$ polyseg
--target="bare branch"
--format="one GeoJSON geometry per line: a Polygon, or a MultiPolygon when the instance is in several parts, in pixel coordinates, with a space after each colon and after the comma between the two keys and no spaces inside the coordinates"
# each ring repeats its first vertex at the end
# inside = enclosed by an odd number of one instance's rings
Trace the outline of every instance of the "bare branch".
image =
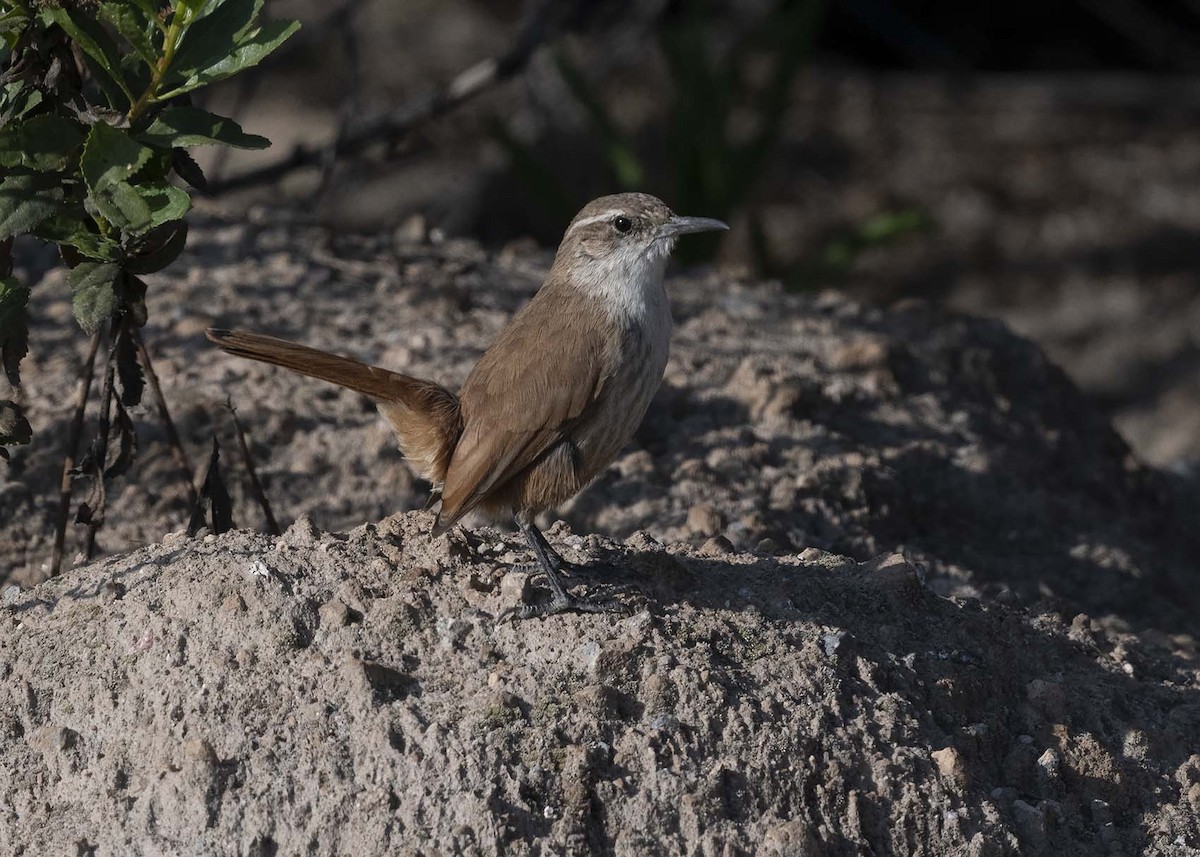
{"type": "MultiPolygon", "coordinates": [[[[562,23],[570,18],[577,3],[558,0],[541,0],[509,50],[500,56],[487,59],[463,71],[445,86],[433,89],[394,110],[368,117],[345,130],[336,142],[336,152],[339,157],[357,154],[373,144],[394,142],[419,126],[450,111],[454,108],[522,71],[538,48],[559,31],[562,23]]],[[[213,195],[274,181],[298,169],[320,164],[332,145],[326,143],[314,146],[297,145],[287,157],[275,163],[218,181],[211,181],[208,191],[213,195]]]]}

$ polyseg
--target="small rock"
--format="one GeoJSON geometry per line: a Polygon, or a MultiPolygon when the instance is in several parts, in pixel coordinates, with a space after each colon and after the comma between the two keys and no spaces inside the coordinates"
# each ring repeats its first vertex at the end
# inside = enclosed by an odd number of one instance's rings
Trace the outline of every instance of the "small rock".
{"type": "Polygon", "coordinates": [[[678,694],[674,684],[671,680],[657,673],[653,673],[643,681],[640,696],[647,713],[655,714],[665,712],[674,708],[678,701],[678,694]]]}
{"type": "Polygon", "coordinates": [[[655,730],[665,732],[673,732],[678,729],[680,722],[676,716],[670,713],[665,713],[655,716],[650,722],[650,727],[655,730]]]}
{"type": "Polygon", "coordinates": [[[598,662],[602,653],[602,649],[599,643],[593,640],[589,640],[580,645],[575,651],[575,656],[578,663],[585,672],[594,672],[598,662]]]}
{"type": "Polygon", "coordinates": [[[507,606],[528,602],[532,593],[530,582],[531,575],[525,572],[510,570],[504,574],[500,582],[500,596],[507,606]]]}
{"type": "Polygon", "coordinates": [[[633,550],[647,552],[661,552],[664,548],[663,544],[648,532],[643,530],[640,530],[635,532],[625,540],[625,544],[633,550]]]}
{"type": "Polygon", "coordinates": [[[155,637],[151,629],[147,629],[140,638],[133,643],[130,649],[130,654],[139,654],[146,651],[152,647],[155,641],[155,637]]]}
{"type": "Polygon", "coordinates": [[[185,743],[184,748],[185,755],[190,759],[203,765],[210,767],[215,767],[219,760],[214,750],[207,740],[199,739],[190,739],[185,743]]]}
{"type": "Polygon", "coordinates": [[[1042,843],[1047,835],[1045,812],[1021,799],[1015,799],[1012,804],[1017,828],[1023,840],[1026,840],[1035,845],[1042,843]]]}
{"type": "Polygon", "coordinates": [[[818,562],[824,554],[824,551],[814,547],[806,547],[799,555],[799,559],[805,562],[818,562]]]}
{"type": "Polygon", "coordinates": [[[71,729],[48,724],[34,730],[28,734],[26,741],[29,746],[44,753],[52,752],[57,753],[65,752],[75,746],[79,735],[71,729]]]}
{"type": "Polygon", "coordinates": [[[1057,778],[1059,774],[1060,763],[1057,753],[1052,749],[1048,749],[1037,759],[1037,764],[1042,771],[1049,777],[1057,778]]]}
{"type": "Polygon", "coordinates": [[[350,612],[349,607],[338,599],[334,599],[319,605],[318,614],[321,626],[336,627],[344,627],[350,623],[350,612]]]}
{"type": "Polygon", "coordinates": [[[251,577],[260,578],[266,578],[270,577],[271,573],[270,569],[261,560],[255,560],[248,566],[248,572],[251,577]]]}
{"type": "Polygon", "coordinates": [[[1039,793],[1043,796],[1059,795],[1062,790],[1060,771],[1061,766],[1058,754],[1052,749],[1048,749],[1036,760],[1036,778],[1039,793]]]}
{"type": "Polygon", "coordinates": [[[235,593],[227,596],[222,602],[220,609],[225,612],[237,613],[246,611],[247,607],[246,603],[240,594],[235,593]]]}
{"type": "Polygon", "coordinates": [[[760,540],[755,546],[754,551],[757,554],[767,556],[776,556],[787,552],[774,538],[767,537],[760,540]]]}
{"type": "Polygon", "coordinates": [[[649,628],[652,622],[652,616],[649,610],[644,609],[624,620],[625,626],[629,634],[639,636],[649,628]]]}
{"type": "Polygon", "coordinates": [[[161,543],[165,546],[172,546],[180,544],[188,540],[188,535],[186,530],[179,530],[167,534],[163,537],[161,543]]]}
{"type": "Polygon", "coordinates": [[[617,718],[619,710],[620,696],[616,689],[607,685],[591,685],[582,688],[574,693],[573,698],[580,711],[585,712],[599,720],[612,720],[617,718]]]}
{"type": "Polygon", "coordinates": [[[452,647],[460,643],[469,634],[473,627],[471,622],[460,617],[441,616],[436,622],[436,632],[444,645],[452,647]]]}
{"type": "Polygon", "coordinates": [[[922,573],[900,553],[892,553],[864,563],[864,567],[870,574],[872,579],[877,585],[891,596],[905,602],[913,602],[920,599],[924,585],[922,573]]]}
{"type": "Polygon", "coordinates": [[[762,848],[764,854],[775,855],[788,855],[788,857],[815,857],[822,852],[809,824],[798,819],[779,823],[768,828],[763,837],[762,848]]]}
{"type": "Polygon", "coordinates": [[[846,642],[850,637],[849,633],[845,631],[836,631],[825,634],[822,638],[821,646],[824,652],[827,657],[833,657],[846,642]]]}
{"type": "Polygon", "coordinates": [[[933,751],[931,755],[941,775],[963,785],[967,784],[968,776],[967,768],[961,753],[955,747],[947,747],[940,750],[933,751]]]}
{"type": "Polygon", "coordinates": [[[735,552],[734,547],[730,541],[722,535],[717,535],[706,540],[699,549],[700,555],[708,557],[714,557],[727,555],[735,552]]]}
{"type": "Polygon", "coordinates": [[[21,593],[21,586],[14,584],[5,588],[3,595],[3,604],[7,607],[15,604],[21,593]]]}
{"type": "Polygon", "coordinates": [[[300,514],[280,538],[282,542],[293,547],[311,546],[318,541],[320,534],[308,514],[300,514]]]}

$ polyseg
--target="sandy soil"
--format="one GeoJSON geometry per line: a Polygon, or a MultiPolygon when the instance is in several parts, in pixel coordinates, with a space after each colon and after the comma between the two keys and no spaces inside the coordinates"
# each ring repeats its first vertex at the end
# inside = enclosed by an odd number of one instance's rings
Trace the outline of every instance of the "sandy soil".
{"type": "Polygon", "coordinates": [[[179,271],[154,282],[148,338],[191,456],[198,461],[213,431],[221,438],[239,531],[185,539],[183,492],[152,414],[139,416],[140,463],[117,483],[100,546],[113,554],[38,586],[52,535],[54,495],[79,338],[54,327],[69,311],[56,274],[38,286],[25,394],[39,444],[18,452],[0,491],[0,558],[11,575],[0,617],[0,841],[13,853],[282,853],[431,848],[469,852],[648,852],[1183,854],[1200,847],[1200,662],[1196,640],[1196,483],[1142,466],[1100,413],[1035,346],[993,323],[910,302],[882,311],[832,293],[800,297],[712,273],[671,280],[678,328],[666,385],[634,443],[549,533],[570,558],[592,562],[575,586],[618,593],[631,616],[571,616],[496,628],[491,617],[539,588],[503,567],[528,558],[512,535],[470,528],[431,540],[424,498],[369,403],[354,395],[217,353],[201,337],[206,323],[261,329],[455,384],[546,272],[548,255],[519,244],[493,255],[466,241],[434,245],[397,236],[337,237],[258,212],[244,221],[199,223],[179,271]],[[230,435],[224,397],[233,396],[285,536],[265,536],[230,435]]]}

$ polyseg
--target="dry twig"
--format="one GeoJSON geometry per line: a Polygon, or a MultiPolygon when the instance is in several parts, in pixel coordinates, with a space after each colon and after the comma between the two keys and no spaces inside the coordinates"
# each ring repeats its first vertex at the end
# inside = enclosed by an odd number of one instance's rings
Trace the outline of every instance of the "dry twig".
{"type": "Polygon", "coordinates": [[[55,540],[49,574],[52,578],[61,572],[67,524],[70,516],[72,477],[94,372],[94,365],[102,332],[97,330],[90,342],[88,354],[80,371],[77,383],[75,409],[68,438],[68,447],[64,460],[60,484],[60,495],[55,540]]]}
{"type": "MultiPolygon", "coordinates": [[[[500,56],[487,59],[461,72],[446,86],[433,89],[394,110],[366,118],[345,130],[335,144],[338,157],[356,154],[376,143],[391,143],[404,136],[420,125],[440,116],[492,87],[513,77],[525,68],[535,51],[560,29],[561,24],[574,14],[578,1],[541,0],[509,50],[500,56]]],[[[275,163],[218,181],[210,181],[208,191],[213,195],[274,181],[298,169],[321,164],[330,148],[330,143],[313,146],[298,144],[287,157],[275,163]]]]}

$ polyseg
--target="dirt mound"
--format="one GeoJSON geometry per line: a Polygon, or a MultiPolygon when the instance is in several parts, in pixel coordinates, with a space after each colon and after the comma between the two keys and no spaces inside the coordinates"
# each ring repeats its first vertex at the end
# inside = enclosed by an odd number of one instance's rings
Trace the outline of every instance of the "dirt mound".
{"type": "Polygon", "coordinates": [[[1175,845],[1200,843],[1200,757],[1193,755],[1200,717],[1194,669],[1163,635],[1153,645],[1081,617],[1073,622],[932,596],[900,556],[865,565],[812,549],[799,557],[735,554],[717,539],[696,550],[634,535],[624,545],[558,528],[550,535],[572,557],[605,563],[581,574],[583,587],[616,586],[633,610],[629,617],[571,616],[495,627],[491,618],[530,585],[523,575],[502,575],[495,566],[525,554],[513,539],[487,530],[430,540],[428,513],[408,513],[340,535],[319,534],[302,518],[279,540],[244,531],[190,541],[177,537],[10,598],[0,626],[0,663],[4,663],[1,840],[41,854],[93,847],[96,853],[378,853],[417,847],[487,854],[519,845],[537,853],[722,851],[730,847],[764,853],[1087,853],[1167,853],[1175,845]]]}
{"type": "MultiPolygon", "coordinates": [[[[201,340],[205,324],[253,327],[455,384],[546,272],[547,255],[515,246],[493,258],[466,241],[430,245],[382,236],[337,239],[274,219],[198,225],[180,279],[159,278],[151,290],[151,341],[186,444],[197,459],[213,431],[222,437],[238,523],[256,525],[222,403],[232,393],[278,517],[292,526],[280,540],[245,530],[191,540],[173,534],[185,519],[173,463],[152,414],[141,416],[139,470],[115,484],[101,546],[115,554],[33,588],[8,588],[0,618],[0,838],[13,851],[258,853],[402,851],[424,841],[442,852],[774,850],[781,853],[1183,853],[1200,845],[1200,661],[1196,647],[1195,483],[1140,466],[1100,414],[1036,348],[999,325],[914,303],[884,310],[709,274],[670,282],[678,326],[666,384],[633,444],[549,533],[570,559],[594,562],[573,585],[617,589],[631,616],[568,616],[495,628],[491,616],[539,588],[500,567],[529,559],[512,535],[469,529],[431,540],[428,513],[392,514],[426,500],[370,406],[355,395],[217,353],[201,340]]],[[[35,328],[24,393],[39,442],[18,452],[0,495],[0,557],[17,583],[36,582],[47,554],[75,354],[51,323],[35,328]]],[[[52,277],[35,290],[35,317],[49,322],[70,312],[52,277]]]]}

